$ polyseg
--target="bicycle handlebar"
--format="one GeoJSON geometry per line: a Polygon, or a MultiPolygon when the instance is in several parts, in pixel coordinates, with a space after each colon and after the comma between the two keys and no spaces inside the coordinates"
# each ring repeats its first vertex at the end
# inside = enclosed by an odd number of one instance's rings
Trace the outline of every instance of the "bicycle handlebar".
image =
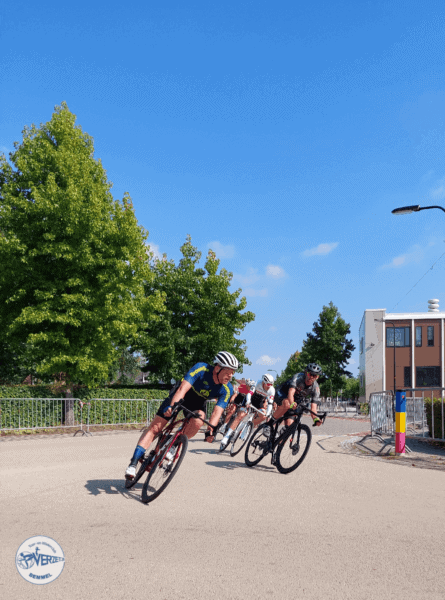
{"type": "Polygon", "coordinates": [[[327,416],[327,412],[317,414],[315,413],[310,409],[304,406],[301,405],[296,408],[288,411],[287,410],[287,415],[290,416],[295,416],[301,413],[302,412],[310,413],[314,417],[318,417],[322,422],[323,425],[325,421],[327,416]]]}
{"type": "Polygon", "coordinates": [[[185,418],[194,418],[199,419],[215,430],[217,429],[217,426],[214,426],[210,424],[207,420],[200,416],[198,412],[194,412],[185,407],[179,402],[174,406],[171,418],[176,417],[178,413],[182,410],[183,412],[186,411],[190,416],[185,418]]]}

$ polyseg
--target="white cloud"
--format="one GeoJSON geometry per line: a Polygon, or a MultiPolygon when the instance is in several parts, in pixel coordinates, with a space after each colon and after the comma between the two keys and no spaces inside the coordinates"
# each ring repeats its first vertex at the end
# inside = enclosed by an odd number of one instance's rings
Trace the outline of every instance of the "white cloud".
{"type": "Polygon", "coordinates": [[[381,269],[398,268],[405,266],[411,263],[419,263],[425,257],[425,253],[422,247],[418,245],[414,245],[412,251],[400,255],[396,257],[389,263],[382,266],[381,269]]]}
{"type": "Polygon", "coordinates": [[[284,277],[286,274],[284,270],[279,266],[272,265],[268,265],[266,268],[266,274],[271,277],[278,279],[284,277]]]}
{"type": "Polygon", "coordinates": [[[233,276],[234,281],[238,281],[242,285],[251,285],[255,283],[260,280],[260,276],[258,274],[258,269],[250,268],[249,268],[245,276],[238,274],[234,274],[234,278],[233,276]]]}
{"type": "Polygon", "coordinates": [[[262,297],[268,296],[268,292],[267,288],[263,288],[259,290],[256,290],[252,288],[247,288],[243,290],[243,294],[246,296],[251,297],[257,296],[262,297]]]}
{"type": "Polygon", "coordinates": [[[148,250],[152,253],[154,258],[160,260],[162,260],[163,257],[159,249],[159,245],[155,244],[146,244],[148,250]]]}
{"type": "Polygon", "coordinates": [[[235,247],[232,245],[224,245],[217,241],[213,241],[207,244],[208,248],[213,250],[218,258],[232,258],[235,254],[235,247]]]}
{"type": "Polygon", "coordinates": [[[349,365],[353,365],[357,363],[356,362],[355,359],[351,358],[348,362],[349,365]]]}
{"type": "Polygon", "coordinates": [[[273,326],[272,326],[268,329],[273,332],[277,331],[277,327],[273,326]]]}
{"type": "Polygon", "coordinates": [[[431,190],[430,189],[430,193],[431,197],[437,200],[441,200],[445,198],[445,178],[442,178],[436,185],[438,186],[431,190]]]}
{"type": "Polygon", "coordinates": [[[262,355],[256,362],[257,364],[264,365],[273,365],[282,360],[280,359],[282,358],[274,358],[270,357],[267,355],[262,355]]]}
{"type": "Polygon", "coordinates": [[[309,257],[319,255],[326,255],[333,251],[338,245],[338,241],[334,243],[324,243],[320,244],[316,247],[306,250],[302,253],[304,257],[309,257]]]}

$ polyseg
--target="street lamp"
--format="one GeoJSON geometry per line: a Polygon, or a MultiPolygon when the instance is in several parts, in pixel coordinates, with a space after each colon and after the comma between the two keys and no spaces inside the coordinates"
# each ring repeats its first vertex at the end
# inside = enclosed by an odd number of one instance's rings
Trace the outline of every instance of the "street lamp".
{"type": "Polygon", "coordinates": [[[268,371],[273,372],[277,373],[276,374],[276,378],[278,378],[278,373],[277,371],[272,369],[268,369],[268,371]]]}
{"type": "Polygon", "coordinates": [[[408,214],[413,212],[417,212],[421,210],[431,209],[436,208],[443,210],[445,213],[445,208],[444,208],[440,206],[434,206],[420,207],[420,205],[413,205],[409,206],[403,207],[393,209],[391,212],[395,215],[399,215],[408,214]]]}
{"type": "MultiPolygon", "coordinates": [[[[394,322],[389,320],[381,319],[374,319],[374,321],[383,323],[388,322],[392,324],[393,326],[393,331],[394,353],[394,398],[396,394],[396,340],[395,329],[396,327],[394,322]]],[[[386,334],[386,328],[385,330],[385,336],[386,334]]],[[[384,346],[385,348],[386,346],[386,342],[384,346]]]]}

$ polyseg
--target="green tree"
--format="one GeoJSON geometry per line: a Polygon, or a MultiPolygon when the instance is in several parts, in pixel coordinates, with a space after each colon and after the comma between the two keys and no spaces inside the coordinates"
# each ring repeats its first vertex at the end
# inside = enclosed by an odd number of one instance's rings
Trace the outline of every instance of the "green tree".
{"type": "Polygon", "coordinates": [[[134,384],[137,376],[140,374],[141,370],[145,365],[145,361],[143,357],[135,353],[132,353],[129,349],[124,347],[119,349],[118,355],[110,368],[109,380],[123,385],[134,384]]]}
{"type": "Polygon", "coordinates": [[[289,379],[294,375],[299,372],[299,360],[300,352],[296,350],[290,357],[285,368],[277,378],[275,384],[277,387],[289,379]]]}
{"type": "Polygon", "coordinates": [[[246,324],[254,320],[255,316],[251,311],[244,311],[247,303],[244,297],[240,298],[240,290],[228,291],[233,275],[224,269],[218,270],[220,262],[213,251],[209,250],[203,270],[197,266],[202,254],[192,245],[190,235],[181,248],[182,258],[176,266],[173,260],[154,260],[153,268],[154,280],[146,286],[146,293],[149,298],[154,294],[163,294],[165,298],[165,311],[158,314],[158,321],[149,323],[145,333],[140,336],[138,348],[148,360],[145,370],[153,382],[159,379],[169,382],[171,378],[180,379],[194,363],[201,361],[211,361],[218,351],[223,350],[232,352],[242,364],[250,364],[245,354],[246,349],[244,340],[238,338],[246,324]]]}
{"type": "Polygon", "coordinates": [[[0,331],[12,352],[25,343],[32,347],[32,359],[38,374],[45,376],[63,372],[68,394],[71,384],[80,383],[91,385],[106,380],[119,345],[135,335],[155,310],[160,314],[163,301],[156,292],[146,299],[143,284],[152,279],[145,246],[146,232],[138,225],[129,195],[125,194],[122,201],[114,200],[110,191],[112,186],[100,161],[94,158],[93,139],[74,123],[76,118],[64,103],[54,111],[50,121],[39,126],[24,127],[22,143],[16,142],[8,163],[4,155],[0,155],[0,331]]]}
{"type": "Polygon", "coordinates": [[[318,321],[314,323],[312,332],[308,333],[297,361],[298,370],[302,371],[308,363],[313,362],[319,363],[327,377],[327,382],[321,378],[320,387],[323,395],[330,395],[337,392],[342,388],[343,376],[351,377],[352,373],[345,368],[355,347],[350,339],[346,338],[350,333],[350,324],[345,322],[336,306],[331,301],[328,306],[324,306],[319,316],[318,321]]]}
{"type": "Polygon", "coordinates": [[[349,399],[357,400],[360,395],[360,386],[359,377],[348,377],[350,378],[343,377],[343,383],[342,387],[343,397],[349,399]]]}

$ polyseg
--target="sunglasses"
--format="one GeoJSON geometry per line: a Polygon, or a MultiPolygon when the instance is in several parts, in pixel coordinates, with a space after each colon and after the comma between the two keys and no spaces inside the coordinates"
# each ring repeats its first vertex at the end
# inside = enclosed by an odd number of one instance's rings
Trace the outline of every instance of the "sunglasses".
{"type": "Polygon", "coordinates": [[[319,377],[318,376],[317,374],[307,373],[307,376],[313,378],[319,377]]]}

